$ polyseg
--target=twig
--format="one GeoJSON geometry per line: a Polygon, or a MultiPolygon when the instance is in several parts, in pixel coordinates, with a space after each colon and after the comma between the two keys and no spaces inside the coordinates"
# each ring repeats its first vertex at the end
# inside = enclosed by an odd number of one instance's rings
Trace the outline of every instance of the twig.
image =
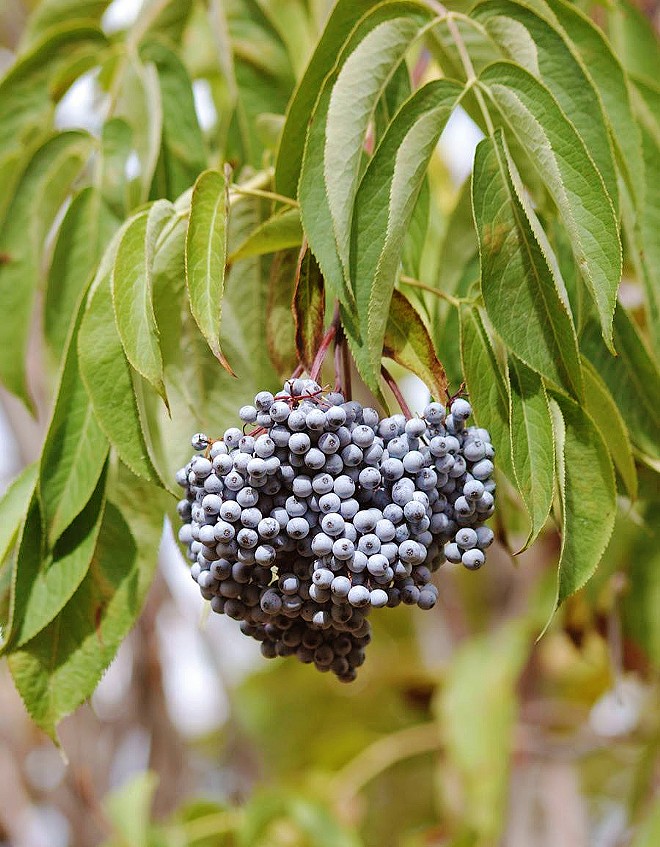
{"type": "Polygon", "coordinates": [[[232,185],[229,190],[235,194],[248,196],[252,196],[275,201],[292,207],[299,208],[299,203],[292,198],[270,191],[257,188],[248,188],[244,186],[236,185],[232,185]]]}
{"type": "Polygon", "coordinates": [[[336,304],[332,321],[327,330],[322,340],[318,351],[313,362],[310,372],[310,379],[317,381],[324,361],[331,344],[335,337],[339,326],[340,326],[339,308],[336,304]]]}
{"type": "Polygon", "coordinates": [[[445,300],[457,308],[460,307],[461,303],[468,303],[473,302],[466,299],[460,298],[456,298],[449,294],[411,277],[404,275],[400,275],[399,280],[402,284],[421,289],[435,295],[440,298],[445,300]]]}
{"type": "Polygon", "coordinates": [[[412,413],[405,400],[396,382],[385,366],[381,366],[381,373],[386,383],[394,395],[402,411],[408,420],[413,417],[412,413]]]}

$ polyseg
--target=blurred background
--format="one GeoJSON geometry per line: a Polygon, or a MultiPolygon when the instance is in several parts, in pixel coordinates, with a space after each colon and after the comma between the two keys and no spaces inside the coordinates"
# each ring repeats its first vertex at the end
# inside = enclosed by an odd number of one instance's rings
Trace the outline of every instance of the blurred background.
{"type": "MultiPolygon", "coordinates": [[[[59,730],[66,759],[28,719],[5,664],[0,664],[0,844],[15,847],[242,845],[249,847],[439,847],[501,844],[507,847],[655,847],[660,844],[660,508],[643,516],[626,503],[603,563],[588,587],[569,601],[541,640],[537,640],[552,607],[559,539],[551,527],[533,549],[516,558],[509,553],[523,543],[526,531],[505,487],[500,490],[498,538],[485,570],[475,574],[447,564],[438,574],[439,602],[429,613],[403,607],[373,613],[374,638],[356,683],[346,686],[291,659],[265,662],[256,643],[240,635],[236,622],[208,613],[166,522],[158,556],[159,568],[142,616],[88,704],[64,721],[59,730]]],[[[13,398],[0,390],[0,494],[23,466],[38,457],[47,416],[33,422],[13,398]]],[[[441,139],[433,174],[448,216],[468,175],[479,131],[463,112],[455,114],[441,139]]],[[[93,80],[82,78],[58,105],[57,124],[98,130],[93,80]]],[[[0,72],[9,67],[32,3],[4,0],[0,4],[0,72]]],[[[115,0],[104,13],[103,26],[109,33],[129,26],[139,10],[139,0],[115,0]]],[[[201,128],[211,127],[217,117],[206,87],[195,84],[195,101],[201,128]]],[[[412,377],[402,384],[413,410],[425,404],[423,389],[412,377]]],[[[47,406],[49,393],[45,387],[39,406],[47,406]]]]}

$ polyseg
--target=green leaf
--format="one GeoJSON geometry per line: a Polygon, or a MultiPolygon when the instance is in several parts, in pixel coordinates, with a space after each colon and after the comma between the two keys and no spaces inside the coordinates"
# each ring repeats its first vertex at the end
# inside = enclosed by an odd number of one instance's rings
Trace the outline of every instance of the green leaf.
{"type": "Polygon", "coordinates": [[[152,574],[156,556],[155,549],[151,562],[140,557],[130,529],[120,512],[112,503],[107,503],[88,572],[70,599],[49,625],[10,656],[9,665],[15,684],[33,720],[56,741],[56,724],[90,696],[140,612],[148,582],[140,572],[147,570],[152,574]]]}
{"type": "Polygon", "coordinates": [[[104,798],[103,805],[105,813],[115,828],[119,844],[135,847],[148,847],[153,842],[150,836],[151,824],[151,808],[159,781],[158,775],[151,771],[136,774],[123,785],[104,798]]]}
{"type": "Polygon", "coordinates": [[[129,124],[122,119],[113,117],[104,123],[101,138],[101,155],[96,182],[104,199],[116,215],[122,219],[127,216],[132,207],[130,202],[128,182],[126,174],[126,166],[132,147],[133,133],[129,124]]]}
{"type": "Polygon", "coordinates": [[[660,618],[657,613],[660,603],[660,502],[656,501],[645,510],[643,530],[635,526],[632,544],[627,554],[627,567],[628,589],[622,598],[622,609],[625,634],[629,636],[643,648],[655,668],[660,668],[660,618]]]}
{"type": "Polygon", "coordinates": [[[462,807],[471,810],[466,824],[464,844],[494,844],[499,841],[504,826],[508,797],[509,772],[511,767],[510,754],[516,721],[518,700],[515,687],[530,651],[529,636],[525,623],[515,621],[508,623],[493,634],[470,639],[456,654],[447,672],[436,708],[438,725],[444,745],[448,776],[460,792],[462,807]]]}
{"type": "Polygon", "coordinates": [[[608,9],[609,27],[609,35],[616,53],[629,74],[634,74],[656,83],[660,77],[660,57],[657,34],[651,23],[642,10],[629,0],[619,0],[608,9]]]}
{"type": "Polygon", "coordinates": [[[634,835],[631,843],[631,847],[653,847],[660,839],[660,803],[656,800],[651,807],[648,814],[638,827],[634,835]]]}
{"type": "Polygon", "coordinates": [[[555,609],[568,597],[583,586],[594,573],[608,544],[614,525],[616,510],[616,494],[614,474],[608,450],[599,431],[588,414],[576,402],[556,394],[551,405],[555,430],[555,443],[560,495],[562,507],[562,536],[555,609]]]}
{"type": "Polygon", "coordinates": [[[135,370],[150,382],[167,406],[167,398],[163,378],[163,364],[160,350],[158,329],[154,313],[152,287],[152,272],[156,240],[175,212],[169,202],[162,200],[155,203],[150,209],[137,215],[124,230],[117,251],[111,275],[112,295],[117,326],[126,357],[135,370]]]}
{"type": "Polygon", "coordinates": [[[302,244],[303,236],[298,208],[282,209],[259,225],[229,256],[229,262],[262,254],[272,253],[292,247],[297,247],[302,244]]]}
{"type": "Polygon", "coordinates": [[[395,361],[421,378],[434,397],[444,399],[447,386],[446,374],[442,365],[438,358],[426,327],[418,313],[402,293],[395,289],[393,294],[384,337],[383,355],[395,361]]]}
{"type": "Polygon", "coordinates": [[[392,294],[397,276],[407,229],[423,182],[427,166],[442,131],[462,92],[462,86],[444,79],[430,83],[417,91],[401,108],[393,120],[369,164],[357,192],[353,221],[353,241],[351,249],[351,278],[356,298],[362,338],[366,346],[371,364],[371,374],[361,374],[371,387],[379,378],[383,341],[392,294]]]}
{"type": "Polygon", "coordinates": [[[174,200],[193,183],[206,166],[206,152],[202,133],[198,121],[193,98],[192,84],[185,67],[177,55],[162,42],[151,40],[140,47],[140,54],[143,61],[154,63],[157,71],[163,112],[161,150],[154,181],[156,192],[152,186],[152,196],[174,200]]]}
{"type": "MultiPolygon", "coordinates": [[[[378,101],[392,75],[425,21],[419,8],[410,3],[406,14],[380,22],[373,26],[347,56],[333,83],[325,119],[324,164],[323,172],[327,199],[339,256],[345,277],[349,276],[353,207],[357,193],[365,138],[378,101]]],[[[426,147],[426,134],[416,141],[418,155],[423,161],[426,147]]],[[[412,123],[419,113],[414,111],[409,119],[412,123]]],[[[429,101],[422,98],[425,108],[429,108],[429,101]]],[[[313,120],[323,119],[316,111],[313,120]]],[[[413,153],[411,149],[404,154],[412,158],[413,153]]],[[[433,129],[428,129],[426,133],[434,137],[433,129]]],[[[412,193],[416,196],[419,186],[412,193]]],[[[401,12],[407,8],[401,4],[401,12]]],[[[434,125],[430,118],[427,123],[434,125]]]]}
{"type": "Polygon", "coordinates": [[[118,228],[118,222],[103,200],[99,192],[91,187],[87,187],[74,197],[61,224],[48,276],[44,310],[44,334],[50,349],[58,361],[62,356],[75,314],[76,304],[96,268],[103,251],[118,228]]]}
{"type": "Polygon", "coordinates": [[[660,239],[656,236],[660,228],[660,141],[656,141],[649,130],[643,125],[642,130],[642,148],[646,179],[641,210],[638,218],[640,248],[639,255],[642,267],[640,275],[645,285],[649,318],[649,330],[653,339],[656,356],[660,356],[660,239]]]}
{"type": "Polygon", "coordinates": [[[157,482],[158,476],[148,455],[139,419],[131,376],[131,369],[126,360],[114,319],[109,279],[109,270],[99,275],[88,302],[79,333],[78,343],[80,372],[97,419],[106,436],[121,458],[138,476],[157,482]]]}
{"type": "Polygon", "coordinates": [[[80,307],[76,323],[72,329],[57,391],[57,397],[47,432],[40,462],[39,493],[45,539],[49,550],[85,506],[93,493],[103,469],[108,452],[108,441],[97,421],[83,382],[80,377],[77,344],[83,311],[80,307]]]}
{"type": "Polygon", "coordinates": [[[273,257],[269,277],[269,288],[266,318],[266,343],[271,361],[281,381],[289,379],[298,362],[298,355],[295,342],[296,328],[292,307],[295,288],[296,275],[298,271],[300,250],[290,249],[278,253],[273,257]]]}
{"type": "Polygon", "coordinates": [[[224,176],[216,171],[206,171],[198,178],[193,191],[186,243],[186,280],[192,314],[213,353],[224,367],[231,373],[231,367],[223,355],[220,344],[221,313],[227,255],[227,224],[229,212],[228,187],[224,176]]]}
{"type": "Polygon", "coordinates": [[[563,0],[547,0],[552,12],[579,53],[581,59],[600,97],[618,154],[617,162],[628,182],[634,197],[639,201],[644,191],[644,164],[640,156],[641,139],[631,106],[629,85],[620,63],[600,29],[577,7],[563,0]]]}
{"type": "Polygon", "coordinates": [[[341,48],[350,32],[364,14],[377,4],[380,0],[339,0],[334,6],[303,77],[300,81],[288,106],[286,120],[281,137],[277,159],[275,176],[277,191],[287,196],[295,196],[302,164],[308,122],[325,78],[334,66],[341,48]]]}
{"type": "Polygon", "coordinates": [[[489,318],[509,349],[526,364],[555,384],[577,395],[581,394],[581,377],[575,332],[567,306],[561,298],[556,263],[548,246],[538,242],[543,233],[531,208],[524,202],[520,180],[506,148],[502,132],[498,131],[494,137],[482,140],[476,150],[473,174],[473,207],[480,247],[482,293],[489,318]]]}
{"type": "Polygon", "coordinates": [[[509,359],[511,453],[516,480],[530,518],[530,533],[520,552],[526,549],[535,541],[549,516],[552,505],[554,489],[554,442],[552,422],[545,390],[541,378],[512,355],[509,359]]]}
{"type": "Polygon", "coordinates": [[[637,495],[637,474],[626,424],[616,403],[600,375],[587,359],[583,357],[583,375],[585,390],[585,408],[598,428],[608,448],[615,467],[622,479],[630,497],[634,500],[637,495]]]}
{"type": "Polygon", "coordinates": [[[642,453],[653,460],[660,461],[660,368],[625,309],[619,304],[614,319],[614,339],[619,356],[611,357],[599,338],[595,320],[586,325],[581,336],[581,348],[607,386],[626,422],[632,441],[642,453]]]}
{"type": "Polygon", "coordinates": [[[90,566],[105,509],[106,474],[102,473],[95,490],[82,511],[58,540],[52,552],[46,552],[42,521],[38,501],[34,497],[27,516],[15,564],[15,576],[12,591],[11,620],[3,652],[13,652],[39,633],[55,618],[74,594],[84,578],[90,566]]]}
{"type": "Polygon", "coordinates": [[[516,478],[513,470],[509,429],[509,387],[504,374],[497,361],[489,338],[477,309],[462,305],[460,309],[460,344],[463,373],[477,425],[488,429],[496,454],[496,462],[510,481],[515,482],[516,478]]]}
{"type": "Polygon", "coordinates": [[[76,56],[93,50],[98,54],[107,43],[106,37],[100,30],[87,24],[68,22],[50,32],[18,59],[0,82],[0,159],[11,151],[20,151],[26,146],[31,147],[51,132],[54,104],[57,94],[51,91],[53,79],[65,64],[69,63],[76,56]]]}
{"type": "Polygon", "coordinates": [[[547,89],[530,74],[516,65],[502,62],[489,66],[481,75],[479,82],[505,118],[541,176],[558,209],[571,241],[574,257],[598,310],[603,337],[607,345],[612,349],[612,321],[622,266],[621,249],[616,216],[602,179],[582,140],[547,89]]]}
{"type": "Polygon", "coordinates": [[[38,474],[38,463],[34,462],[24,468],[21,472],[12,482],[0,499],[0,566],[5,562],[15,543],[19,530],[29,506],[36,483],[38,474]]]}
{"type": "Polygon", "coordinates": [[[325,293],[323,279],[319,266],[308,248],[301,257],[296,270],[294,295],[292,304],[295,326],[296,347],[299,361],[304,364],[309,372],[322,340],[324,329],[325,305],[325,293]]]}
{"type": "Polygon", "coordinates": [[[583,141],[602,177],[615,210],[618,209],[618,194],[617,179],[608,131],[599,97],[585,68],[558,29],[526,6],[510,0],[488,0],[476,7],[471,14],[478,21],[482,23],[493,40],[502,48],[508,59],[519,64],[545,84],[583,141]],[[527,32],[527,38],[532,40],[532,45],[524,45],[520,29],[527,32]]]}
{"type": "MultiPolygon", "coordinates": [[[[343,199],[351,207],[344,211],[344,223],[352,213],[363,144],[368,124],[381,94],[405,51],[403,34],[407,32],[408,46],[426,18],[417,6],[411,18],[411,3],[380,3],[360,20],[346,41],[332,71],[325,79],[309,122],[298,190],[303,228],[331,293],[342,304],[347,321],[354,311],[354,295],[348,283],[348,254],[350,229],[342,233],[344,254],[339,249],[334,235],[335,225],[326,188],[326,179],[334,177],[329,173],[326,155],[328,113],[335,85],[344,66],[365,39],[369,53],[380,57],[370,77],[372,84],[367,97],[360,97],[360,107],[356,122],[346,116],[347,125],[343,127],[341,113],[335,108],[333,113],[337,127],[333,132],[333,150],[339,155],[338,141],[348,131],[356,133],[351,150],[343,150],[344,159],[350,156],[350,166],[344,170],[343,187],[350,191],[350,196],[343,199]],[[398,23],[401,23],[401,32],[397,35],[398,23]]],[[[363,50],[357,57],[364,61],[370,61],[363,50]]],[[[343,78],[345,83],[356,80],[352,74],[343,78]]],[[[334,201],[337,210],[340,200],[335,190],[334,201]]],[[[354,337],[360,332],[355,328],[354,337]]]]}
{"type": "Polygon", "coordinates": [[[20,52],[25,52],[38,42],[51,28],[64,24],[70,27],[72,23],[89,26],[90,22],[98,24],[111,0],[41,0],[30,15],[20,41],[20,52]]]}
{"type": "Polygon", "coordinates": [[[6,220],[0,232],[0,254],[7,256],[7,261],[0,264],[0,311],[12,319],[5,322],[3,343],[0,349],[0,377],[7,388],[30,407],[31,403],[26,382],[24,363],[32,314],[34,296],[39,280],[45,239],[74,179],[82,167],[92,148],[90,136],[80,132],[66,132],[55,136],[37,151],[19,182],[6,220]]]}

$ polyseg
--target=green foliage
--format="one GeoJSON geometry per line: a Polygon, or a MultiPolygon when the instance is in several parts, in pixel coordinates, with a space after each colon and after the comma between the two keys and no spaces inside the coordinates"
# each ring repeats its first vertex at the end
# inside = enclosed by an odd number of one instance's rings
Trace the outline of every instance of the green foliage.
{"type": "MultiPolygon", "coordinates": [[[[131,28],[108,39],[99,27],[107,2],[43,0],[30,18],[13,64],[0,83],[0,308],[6,316],[0,362],[2,384],[33,411],[37,369],[47,376],[45,437],[40,462],[24,471],[0,502],[4,653],[31,716],[54,737],[58,720],[88,697],[139,613],[152,574],[173,471],[185,458],[187,437],[199,428],[216,437],[257,389],[274,388],[300,365],[310,369],[335,305],[359,375],[376,398],[382,398],[384,357],[419,376],[439,400],[465,380],[477,422],[492,433],[508,511],[498,528],[529,524],[524,548],[554,532],[549,516],[560,516],[557,606],[591,578],[609,543],[620,493],[650,522],[657,515],[660,427],[658,198],[657,43],[642,14],[618,0],[595,22],[566,1],[485,0],[464,15],[427,2],[338,0],[320,33],[318,4],[298,2],[146,3],[131,28]],[[464,108],[484,130],[469,185],[450,187],[437,152],[438,137],[457,108],[464,108]],[[56,107],[75,81],[90,71],[104,109],[97,134],[57,128],[56,107]],[[197,81],[207,86],[216,114],[206,123],[198,119],[192,87],[197,81]],[[624,265],[627,289],[634,310],[617,301],[624,265]],[[38,363],[25,366],[29,340],[38,363]]],[[[501,826],[501,797],[478,791],[480,768],[505,776],[489,739],[508,745],[515,678],[525,657],[515,625],[498,640],[484,642],[488,671],[478,651],[461,654],[440,703],[457,780],[484,814],[461,838],[497,839],[501,826]],[[479,737],[458,736],[458,719],[477,684],[505,691],[484,731],[483,759],[467,756],[479,737]]],[[[317,803],[279,795],[257,801],[240,825],[238,843],[267,842],[283,814],[313,843],[356,843],[317,803]]],[[[648,598],[658,595],[645,547],[627,566],[639,589],[640,618],[628,614],[626,627],[657,662],[657,639],[648,598]]]]}

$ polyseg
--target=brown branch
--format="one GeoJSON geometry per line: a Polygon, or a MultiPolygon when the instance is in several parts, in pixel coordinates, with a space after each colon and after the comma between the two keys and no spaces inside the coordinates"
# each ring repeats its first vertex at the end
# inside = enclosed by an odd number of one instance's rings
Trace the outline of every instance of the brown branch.
{"type": "Polygon", "coordinates": [[[405,400],[396,382],[385,366],[381,366],[381,373],[384,380],[394,395],[404,415],[409,419],[413,417],[412,413],[405,400]]]}

